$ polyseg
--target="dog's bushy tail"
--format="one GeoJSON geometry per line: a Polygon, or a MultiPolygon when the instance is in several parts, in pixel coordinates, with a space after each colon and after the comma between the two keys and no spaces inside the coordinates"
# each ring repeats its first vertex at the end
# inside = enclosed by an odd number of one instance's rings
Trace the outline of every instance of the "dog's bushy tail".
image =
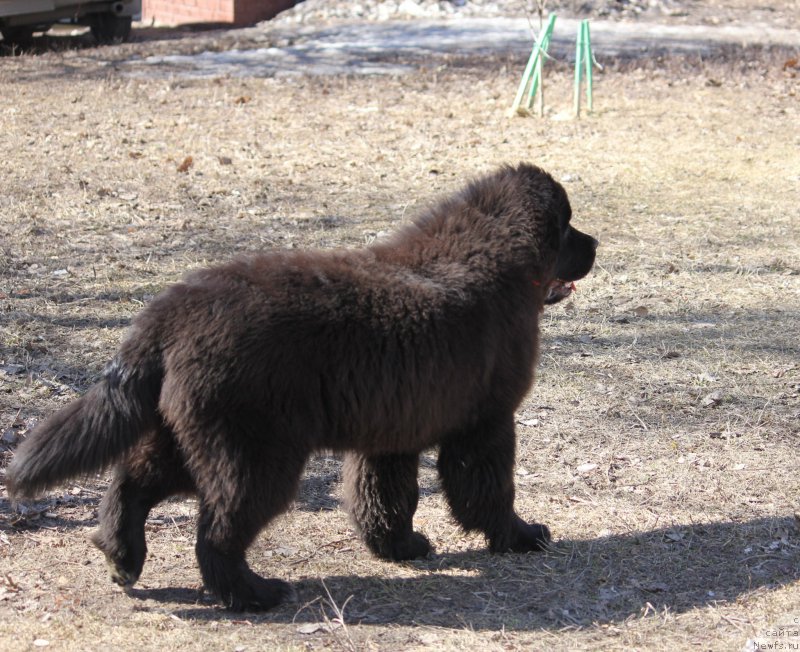
{"type": "Polygon", "coordinates": [[[100,381],[84,395],[68,405],[36,427],[19,447],[6,473],[6,483],[10,498],[14,499],[31,498],[71,478],[102,470],[123,455],[145,433],[157,424],[157,407],[163,373],[158,352],[150,351],[129,337],[118,355],[107,367],[100,381]]]}

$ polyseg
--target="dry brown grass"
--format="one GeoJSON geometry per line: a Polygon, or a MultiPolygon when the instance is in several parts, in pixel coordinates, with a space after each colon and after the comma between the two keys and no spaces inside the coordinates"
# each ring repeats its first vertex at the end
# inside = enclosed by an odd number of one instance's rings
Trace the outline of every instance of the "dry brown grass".
{"type": "MultiPolygon", "coordinates": [[[[369,650],[690,649],[737,650],[772,627],[800,618],[800,550],[797,459],[800,409],[800,288],[798,82],[780,54],[750,52],[751,63],[678,61],[610,68],[598,79],[596,116],[579,121],[506,118],[520,62],[462,61],[399,78],[129,80],[83,54],[1,60],[3,184],[0,200],[0,430],[5,460],[33,422],[82,392],[110,357],[129,320],[153,294],[189,269],[263,247],[360,246],[471,176],[503,162],[533,160],[567,181],[577,224],[602,240],[598,265],[571,303],[546,312],[538,383],[519,413],[518,507],[522,514],[550,524],[558,541],[547,555],[489,556],[477,537],[464,537],[449,518],[436,480],[433,453],[424,459],[417,526],[430,536],[437,553],[424,561],[391,565],[373,560],[358,543],[337,503],[338,461],[322,456],[310,465],[296,507],[261,536],[250,556],[255,570],[294,582],[297,600],[264,615],[229,615],[202,596],[193,551],[194,503],[180,500],[159,506],[148,525],[149,559],[131,598],[110,584],[101,557],[87,542],[105,480],[73,485],[16,513],[0,492],[0,649],[27,649],[43,638],[53,650],[144,649],[360,649],[369,650]]],[[[548,102],[557,112],[570,107],[570,71],[554,67],[548,77],[548,102]]]]}

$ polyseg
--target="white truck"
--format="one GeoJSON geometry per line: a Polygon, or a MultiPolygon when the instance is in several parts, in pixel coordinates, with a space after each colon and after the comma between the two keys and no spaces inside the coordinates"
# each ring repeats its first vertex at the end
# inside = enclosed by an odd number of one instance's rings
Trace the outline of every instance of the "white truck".
{"type": "Polygon", "coordinates": [[[141,13],[141,0],[0,0],[0,33],[6,43],[23,46],[30,43],[34,32],[47,31],[53,24],[63,23],[89,26],[94,37],[100,43],[122,42],[128,39],[131,31],[131,24],[134,17],[138,18],[141,13]]]}

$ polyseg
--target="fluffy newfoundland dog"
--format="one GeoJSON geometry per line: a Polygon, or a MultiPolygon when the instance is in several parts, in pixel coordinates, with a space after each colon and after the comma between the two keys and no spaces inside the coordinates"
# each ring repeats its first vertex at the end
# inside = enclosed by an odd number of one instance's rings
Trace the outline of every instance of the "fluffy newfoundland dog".
{"type": "Polygon", "coordinates": [[[540,550],[551,538],[547,526],[523,522],[514,509],[515,410],[531,386],[537,353],[538,319],[544,304],[561,300],[592,267],[597,241],[570,226],[571,209],[564,189],[543,170],[523,163],[480,178],[426,212],[389,239],[360,250],[273,251],[193,273],[155,298],[135,320],[119,351],[94,387],[37,427],[19,448],[5,478],[12,498],[30,497],[71,477],[118,464],[100,508],[100,525],[92,540],[105,553],[114,581],[127,588],[139,578],[146,557],[145,522],[150,508],[171,495],[191,492],[200,498],[196,553],[205,585],[232,610],[261,610],[276,606],[289,592],[286,582],[258,577],[245,562],[245,551],[262,528],[291,504],[307,457],[320,449],[344,452],[345,493],[353,520],[366,546],[378,557],[399,561],[424,556],[431,550],[427,538],[411,528],[418,501],[418,458],[421,450],[438,445],[438,471],[453,515],[465,530],[481,530],[493,552],[540,550]]]}

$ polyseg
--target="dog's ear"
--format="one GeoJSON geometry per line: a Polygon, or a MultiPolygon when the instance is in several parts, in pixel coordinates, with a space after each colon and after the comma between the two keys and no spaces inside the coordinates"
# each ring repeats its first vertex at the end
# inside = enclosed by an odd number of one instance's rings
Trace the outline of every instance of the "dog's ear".
{"type": "Polygon", "coordinates": [[[552,196],[550,206],[550,218],[548,226],[549,231],[547,245],[557,252],[563,245],[564,241],[569,231],[572,212],[570,204],[566,193],[562,186],[557,182],[553,180],[552,196]]]}

